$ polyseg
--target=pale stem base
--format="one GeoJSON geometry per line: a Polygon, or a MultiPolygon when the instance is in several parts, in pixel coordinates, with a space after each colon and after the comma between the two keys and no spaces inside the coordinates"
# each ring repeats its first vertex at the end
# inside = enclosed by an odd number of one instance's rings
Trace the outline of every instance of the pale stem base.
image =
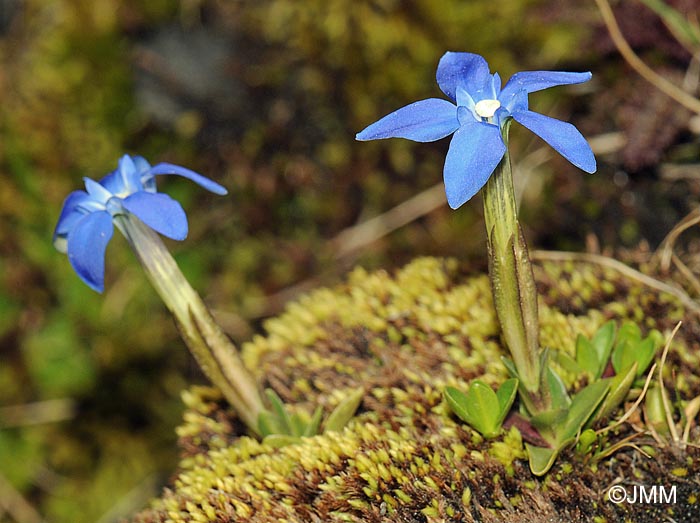
{"type": "Polygon", "coordinates": [[[132,247],[152,284],[174,317],[183,338],[201,368],[214,385],[218,387],[250,430],[258,434],[258,417],[263,408],[263,403],[254,379],[243,363],[236,348],[217,324],[197,292],[191,287],[157,233],[134,216],[126,214],[115,217],[115,223],[132,247]]]}
{"type": "MultiPolygon", "coordinates": [[[[528,393],[536,411],[547,407],[542,404],[541,390],[542,368],[538,323],[537,293],[526,245],[517,218],[517,211],[509,153],[506,147],[505,155],[487,182],[482,192],[489,254],[489,270],[495,307],[505,342],[513,360],[521,385],[528,393]]],[[[508,144],[507,138],[509,123],[502,130],[504,142],[508,144]]]]}

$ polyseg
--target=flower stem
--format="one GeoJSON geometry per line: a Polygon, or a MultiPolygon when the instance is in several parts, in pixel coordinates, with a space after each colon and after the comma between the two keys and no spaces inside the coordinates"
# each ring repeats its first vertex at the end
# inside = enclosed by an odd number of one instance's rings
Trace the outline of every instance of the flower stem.
{"type": "Polygon", "coordinates": [[[506,153],[483,189],[483,198],[489,258],[489,270],[495,307],[505,342],[510,352],[520,383],[526,394],[529,409],[539,411],[544,410],[547,403],[542,394],[542,366],[539,336],[536,287],[525,241],[517,217],[517,211],[508,146],[509,121],[502,128],[503,139],[506,146],[506,153]]]}
{"type": "Polygon", "coordinates": [[[210,312],[196,291],[191,287],[157,233],[132,214],[124,214],[115,217],[115,223],[131,245],[153,286],[175,318],[182,337],[201,368],[214,385],[218,387],[250,430],[258,434],[258,416],[263,410],[263,402],[254,379],[243,363],[236,348],[215,322],[210,312]]]}

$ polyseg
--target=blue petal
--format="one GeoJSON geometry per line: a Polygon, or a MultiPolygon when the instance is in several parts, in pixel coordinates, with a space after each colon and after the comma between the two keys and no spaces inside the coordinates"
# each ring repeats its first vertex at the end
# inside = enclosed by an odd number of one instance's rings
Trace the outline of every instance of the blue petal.
{"type": "Polygon", "coordinates": [[[579,73],[571,72],[545,71],[528,71],[516,73],[512,76],[504,87],[498,100],[502,100],[501,96],[507,97],[522,89],[530,93],[560,85],[576,84],[585,82],[591,79],[592,75],[590,72],[579,73]]]}
{"type": "Polygon", "coordinates": [[[145,186],[148,179],[155,175],[178,175],[193,181],[205,189],[213,193],[220,195],[226,195],[228,192],[223,186],[189,169],[169,163],[159,163],[151,168],[142,175],[142,180],[145,186]]]}
{"type": "Polygon", "coordinates": [[[125,193],[130,194],[134,193],[142,189],[141,177],[141,173],[138,169],[132,157],[128,155],[123,155],[119,161],[118,168],[122,181],[125,193]]]}
{"type": "Polygon", "coordinates": [[[89,210],[84,207],[91,207],[98,204],[93,200],[91,196],[84,191],[79,190],[71,192],[64,201],[63,206],[54,233],[54,238],[59,234],[64,234],[68,232],[81,217],[85,215],[89,210]]]}
{"type": "Polygon", "coordinates": [[[157,192],[157,189],[154,176],[149,176],[145,174],[152,168],[150,164],[146,159],[141,156],[132,156],[141,184],[144,190],[153,193],[157,192]]]}
{"type": "Polygon", "coordinates": [[[143,156],[135,155],[131,157],[134,163],[136,170],[140,175],[152,168],[150,164],[143,156]]]}
{"type": "Polygon", "coordinates": [[[529,109],[529,104],[528,95],[525,89],[521,89],[517,91],[502,91],[497,100],[499,100],[503,109],[504,107],[508,112],[519,111],[525,111],[529,109]]]}
{"type": "Polygon", "coordinates": [[[150,166],[146,160],[139,156],[134,156],[124,155],[119,159],[118,168],[101,179],[99,183],[113,194],[125,197],[144,188],[141,179],[142,174],[150,169],[150,166]]]}
{"type": "Polygon", "coordinates": [[[464,125],[457,130],[452,138],[446,158],[444,169],[444,179],[447,199],[451,208],[456,209],[466,202],[482,188],[504,155],[506,148],[501,137],[500,129],[495,125],[479,122],[472,122],[464,125]]]}
{"type": "Polygon", "coordinates": [[[131,195],[123,200],[122,206],[137,217],[148,226],[166,237],[177,240],[182,240],[187,237],[188,227],[186,215],[180,204],[166,194],[140,191],[131,195]]]}
{"type": "Polygon", "coordinates": [[[89,286],[98,292],[102,292],[104,288],[104,261],[106,247],[112,236],[113,232],[112,217],[107,211],[98,211],[86,215],[76,223],[74,228],[69,232],[67,240],[67,250],[70,263],[80,278],[89,286]]]}
{"type": "Polygon", "coordinates": [[[484,87],[485,83],[491,80],[488,64],[484,58],[477,54],[458,52],[447,52],[442,57],[439,63],[436,76],[439,87],[445,94],[453,100],[456,100],[456,90],[460,86],[470,93],[473,93],[484,87]]]}
{"type": "Polygon", "coordinates": [[[516,111],[511,114],[515,120],[539,136],[572,164],[589,173],[596,172],[596,160],[590,147],[583,136],[572,124],[530,111],[516,111]]]}
{"type": "Polygon", "coordinates": [[[114,195],[126,193],[126,188],[124,185],[123,178],[118,168],[102,178],[99,182],[101,186],[114,195]]]}
{"type": "Polygon", "coordinates": [[[93,200],[102,204],[106,204],[107,201],[115,195],[108,190],[99,183],[89,178],[85,177],[83,178],[87,192],[93,200]]]}
{"type": "Polygon", "coordinates": [[[454,132],[459,126],[457,118],[457,107],[450,102],[442,99],[431,98],[412,103],[384,117],[372,124],[356,135],[356,139],[362,141],[398,137],[420,142],[431,142],[445,137],[454,132]]]}

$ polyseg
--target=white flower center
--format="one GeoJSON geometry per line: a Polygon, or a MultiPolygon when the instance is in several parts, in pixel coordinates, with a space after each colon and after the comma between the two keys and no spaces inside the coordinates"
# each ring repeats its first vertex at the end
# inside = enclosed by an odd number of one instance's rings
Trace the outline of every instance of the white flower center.
{"type": "Polygon", "coordinates": [[[500,108],[501,104],[498,100],[494,99],[485,99],[476,103],[474,108],[476,112],[480,117],[485,118],[492,118],[497,110],[500,108]]]}

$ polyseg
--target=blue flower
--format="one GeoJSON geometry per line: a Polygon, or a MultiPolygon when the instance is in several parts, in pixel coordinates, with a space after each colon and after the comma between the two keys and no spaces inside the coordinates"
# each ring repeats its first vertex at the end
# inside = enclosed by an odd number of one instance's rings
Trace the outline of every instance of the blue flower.
{"type": "Polygon", "coordinates": [[[118,168],[98,182],[84,177],[86,191],[74,191],[66,198],[53,236],[54,244],[59,251],[68,254],[69,261],[80,278],[95,291],[102,292],[104,285],[104,260],[106,247],[113,234],[113,217],[129,213],[136,216],[149,227],[168,238],[183,240],[188,234],[188,225],[186,215],[180,204],[168,196],[157,192],[155,180],[156,175],[178,175],[189,179],[211,192],[221,195],[228,193],[224,187],[193,171],[173,164],[161,163],[152,167],[143,157],[124,155],[119,161],[118,168]]]}
{"type": "Polygon", "coordinates": [[[507,120],[512,118],[542,138],[572,164],[589,173],[596,172],[596,162],[590,147],[574,125],[528,110],[528,94],[558,85],[575,84],[587,81],[592,77],[590,72],[581,73],[542,71],[521,72],[514,74],[503,88],[498,74],[490,74],[488,65],[483,57],[470,53],[447,52],[440,60],[436,74],[439,87],[452,101],[432,98],[415,102],[384,117],[357,134],[357,140],[371,140],[398,137],[420,142],[431,142],[453,134],[447,155],[443,172],[448,203],[455,210],[482,188],[505,154],[506,147],[500,130],[507,120]]]}

